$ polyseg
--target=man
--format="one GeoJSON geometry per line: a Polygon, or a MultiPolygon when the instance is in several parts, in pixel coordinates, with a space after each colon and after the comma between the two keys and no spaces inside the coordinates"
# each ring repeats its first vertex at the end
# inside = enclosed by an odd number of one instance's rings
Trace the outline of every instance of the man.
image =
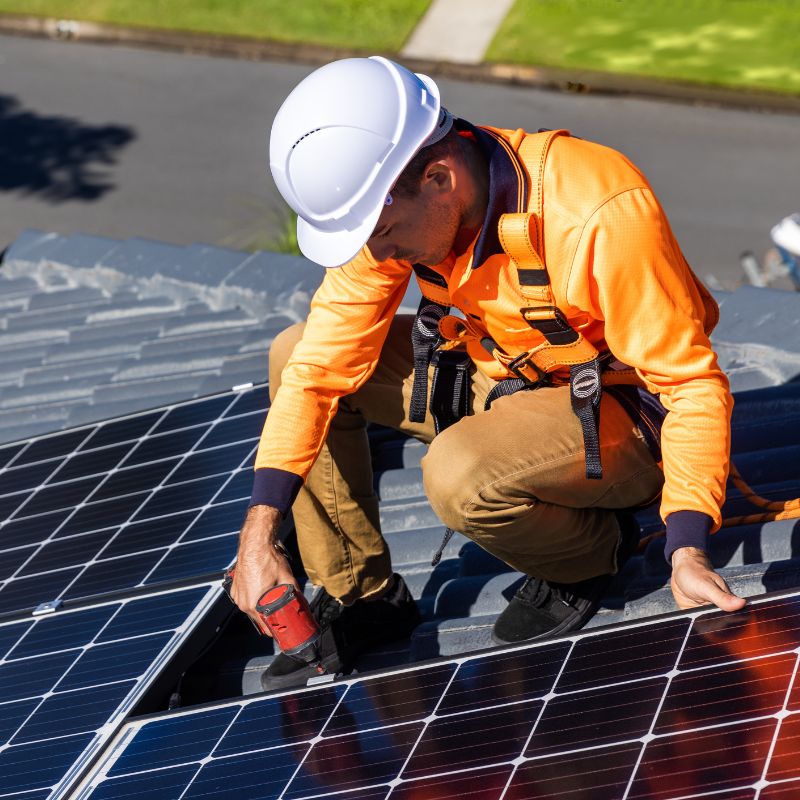
{"type": "MultiPolygon", "coordinates": [[[[719,525],[728,461],[731,396],[707,337],[717,318],[717,306],[689,269],[645,177],[619,153],[562,133],[538,134],[475,127],[444,110],[434,81],[377,57],[334,62],[312,73],[291,93],[275,118],[269,147],[276,186],[298,215],[298,241],[305,255],[328,268],[305,326],[294,326],[276,339],[270,354],[271,407],[257,457],[252,504],[243,526],[233,594],[239,607],[250,615],[263,589],[295,578],[275,543],[278,524],[292,505],[303,563],[318,592],[312,604],[323,628],[323,656],[331,669],[347,669],[364,648],[409,635],[419,616],[401,577],[395,575],[380,529],[365,430],[367,420],[394,427],[431,445],[422,463],[425,491],[441,520],[530,577],[495,624],[494,640],[507,643],[551,636],[581,627],[594,612],[609,580],[638,542],[638,527],[625,509],[651,503],[661,493],[675,598],[681,608],[712,602],[729,611],[743,606],[711,567],[705,552],[707,535],[719,525]],[[395,314],[413,271],[426,298],[416,319],[395,314]]],[[[280,655],[263,676],[265,689],[305,682],[311,672],[280,655]]]]}

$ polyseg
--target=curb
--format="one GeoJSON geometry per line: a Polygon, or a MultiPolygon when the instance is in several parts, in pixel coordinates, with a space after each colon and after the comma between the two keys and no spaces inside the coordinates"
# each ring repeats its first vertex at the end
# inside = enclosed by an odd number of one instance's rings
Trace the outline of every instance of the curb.
{"type": "MultiPolygon", "coordinates": [[[[553,68],[489,63],[471,64],[403,58],[403,63],[414,70],[460,80],[504,84],[570,92],[636,96],[692,104],[712,105],[721,107],[800,114],[800,96],[726,88],[591,71],[572,71],[553,68]]],[[[254,38],[113,25],[95,22],[16,15],[0,14],[0,34],[83,42],[133,46],[167,51],[260,61],[279,61],[318,65],[340,58],[374,54],[361,50],[282,42],[254,38]]],[[[378,53],[396,59],[398,53],[378,53]]]]}

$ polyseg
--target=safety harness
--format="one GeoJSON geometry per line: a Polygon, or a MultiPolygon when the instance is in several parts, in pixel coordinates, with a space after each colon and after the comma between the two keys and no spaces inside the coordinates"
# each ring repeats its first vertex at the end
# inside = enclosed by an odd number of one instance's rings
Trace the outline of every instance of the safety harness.
{"type": "MultiPolygon", "coordinates": [[[[470,356],[463,349],[467,342],[478,340],[506,375],[495,386],[486,401],[486,409],[498,397],[557,383],[552,373],[568,366],[572,408],[581,423],[585,449],[587,479],[602,478],[598,431],[598,416],[602,389],[601,364],[606,360],[580,332],[572,328],[563,313],[555,304],[543,253],[543,168],[551,142],[567,131],[549,131],[526,137],[520,148],[519,155],[530,176],[531,210],[502,214],[498,226],[499,241],[515,272],[522,320],[544,338],[540,343],[522,352],[506,352],[471,319],[450,316],[451,304],[446,279],[422,264],[413,266],[423,296],[413,329],[414,377],[411,405],[411,420],[420,422],[425,420],[428,366],[435,365],[430,405],[437,433],[468,413],[470,356]]],[[[632,369],[625,376],[617,375],[615,382],[641,383],[632,369]]]]}

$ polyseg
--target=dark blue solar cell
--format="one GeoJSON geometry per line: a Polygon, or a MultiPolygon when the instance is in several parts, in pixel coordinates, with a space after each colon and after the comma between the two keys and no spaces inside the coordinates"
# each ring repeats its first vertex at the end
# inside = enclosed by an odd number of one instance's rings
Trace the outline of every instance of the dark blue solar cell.
{"type": "Polygon", "coordinates": [[[0,707],[3,711],[0,714],[0,745],[5,744],[34,710],[40,702],[40,698],[34,698],[11,703],[3,703],[0,707]]]}
{"type": "Polygon", "coordinates": [[[620,800],[624,797],[630,777],[641,751],[641,744],[635,743],[615,747],[538,759],[521,765],[515,773],[504,799],[509,800],[529,800],[533,798],[562,798],[566,800],[620,800]]]}
{"type": "Polygon", "coordinates": [[[53,694],[47,697],[13,740],[13,744],[18,744],[51,738],[56,734],[60,736],[92,731],[102,727],[134,686],[136,682],[128,681],[102,686],[94,686],[82,691],[53,694]]]}
{"type": "Polygon", "coordinates": [[[135,514],[134,519],[145,519],[202,507],[208,503],[227,478],[226,474],[187,483],[173,485],[156,491],[143,507],[135,514]]]}
{"type": "Polygon", "coordinates": [[[65,524],[58,532],[58,536],[65,536],[118,526],[127,521],[139,505],[149,496],[145,493],[129,495],[98,503],[91,503],[78,510],[65,524]]]}
{"type": "Polygon", "coordinates": [[[250,413],[256,411],[262,411],[265,413],[269,403],[269,394],[267,384],[242,392],[233,405],[225,414],[226,417],[250,413]]]}
{"type": "Polygon", "coordinates": [[[105,781],[90,795],[91,800],[125,800],[130,797],[139,800],[179,800],[185,788],[198,768],[197,764],[179,767],[105,781]]]}
{"type": "Polygon", "coordinates": [[[557,691],[562,692],[633,679],[662,675],[674,668],[690,623],[684,618],[659,624],[657,628],[646,626],[619,630],[600,636],[587,636],[577,642],[556,687],[557,691]]]}
{"type": "Polygon", "coordinates": [[[648,732],[666,687],[667,679],[663,677],[608,687],[602,687],[576,694],[555,697],[548,702],[526,749],[525,755],[531,757],[639,738],[648,732]]]}
{"type": "Polygon", "coordinates": [[[253,446],[249,443],[237,443],[227,446],[195,453],[187,457],[169,478],[168,484],[182,482],[220,473],[229,473],[238,468],[253,446]]]}
{"type": "MultiPolygon", "coordinates": [[[[457,797],[466,800],[492,800],[500,798],[512,771],[512,765],[506,765],[499,767],[466,772],[456,775],[449,775],[399,784],[391,794],[391,800],[418,800],[422,797],[426,800],[452,800],[457,797]]],[[[536,797],[551,797],[548,795],[530,795],[527,800],[536,797]]],[[[385,796],[388,789],[384,788],[381,797],[385,796]]]]}
{"type": "MultiPolygon", "coordinates": [[[[111,560],[97,562],[84,570],[79,579],[72,584],[64,595],[67,600],[82,597],[88,597],[122,589],[138,586],[163,555],[164,551],[156,550],[111,560]]],[[[0,591],[0,601],[3,596],[0,591]]]]}
{"type": "Polygon", "coordinates": [[[461,664],[437,711],[439,715],[464,711],[541,696],[551,691],[570,647],[568,641],[515,653],[505,653],[473,659],[461,664]]]}
{"type": "Polygon", "coordinates": [[[204,510],[182,537],[182,542],[215,536],[226,533],[239,532],[247,510],[248,500],[240,500],[220,505],[215,505],[204,510]]]}
{"type": "Polygon", "coordinates": [[[131,454],[125,462],[125,466],[132,466],[176,456],[189,452],[208,429],[208,426],[198,426],[167,434],[149,437],[142,441],[131,454]]]}
{"type": "MultiPolygon", "coordinates": [[[[422,725],[416,723],[385,729],[381,729],[318,741],[313,747],[283,796],[288,799],[326,792],[353,790],[360,786],[387,782],[395,777],[406,760],[422,729],[422,725]]],[[[280,757],[276,751],[269,751],[271,758],[277,761],[280,757]]],[[[458,768],[451,765],[448,769],[458,768]]]]}
{"type": "Polygon", "coordinates": [[[49,691],[64,672],[80,654],[79,650],[55,653],[47,659],[13,661],[0,665],[0,696],[5,702],[41,695],[49,691]]]}
{"type": "Polygon", "coordinates": [[[172,637],[172,632],[131,640],[127,640],[94,646],[85,651],[57,686],[59,692],[115,681],[138,677],[146,671],[155,657],[172,637]]]}
{"type": "Polygon", "coordinates": [[[0,530],[0,545],[4,548],[17,547],[36,542],[40,542],[50,537],[72,511],[72,509],[65,509],[44,515],[25,518],[17,521],[8,522],[0,530]]]}
{"type": "Polygon", "coordinates": [[[38,461],[62,457],[76,450],[79,446],[91,433],[90,429],[86,428],[62,433],[34,442],[21,454],[16,459],[15,466],[26,464],[38,461]]]}
{"type": "Polygon", "coordinates": [[[280,791],[292,775],[297,767],[298,760],[305,752],[305,748],[289,748],[278,751],[266,751],[206,762],[184,796],[184,800],[231,800],[231,798],[247,798],[247,800],[273,800],[280,795],[280,791]]]}
{"type": "Polygon", "coordinates": [[[93,497],[93,501],[101,501],[127,494],[155,489],[178,463],[179,458],[173,458],[150,463],[143,466],[121,470],[110,476],[97,491],[93,497]]]}
{"type": "Polygon", "coordinates": [[[33,628],[19,643],[9,656],[15,659],[55,652],[65,649],[79,647],[91,642],[119,607],[118,603],[65,614],[61,613],[38,618],[33,628]]]}
{"type": "MultiPolygon", "coordinates": [[[[238,711],[238,705],[190,715],[173,717],[152,722],[138,731],[108,773],[110,777],[127,773],[161,768],[199,760],[208,756],[238,711]]],[[[255,732],[249,742],[257,741],[255,732]]],[[[259,740],[259,748],[264,745],[259,740]]]]}
{"type": "Polygon", "coordinates": [[[2,493],[9,494],[35,488],[45,483],[61,464],[62,460],[56,459],[7,470],[2,476],[2,493]]]}
{"type": "Polygon", "coordinates": [[[208,587],[198,587],[129,601],[122,606],[115,617],[98,638],[98,643],[142,635],[156,631],[174,630],[184,623],[207,592],[208,587]]]}
{"type": "Polygon", "coordinates": [[[112,422],[100,426],[82,446],[80,450],[84,450],[103,447],[109,445],[136,440],[148,432],[158,419],[163,415],[163,411],[156,411],[112,422]]]}
{"type": "Polygon", "coordinates": [[[42,603],[57,599],[81,570],[74,568],[48,573],[46,582],[39,576],[17,579],[10,582],[0,589],[0,613],[34,608],[42,603]]]}
{"type": "Polygon", "coordinates": [[[5,625],[0,626],[0,659],[5,658],[12,647],[20,638],[32,625],[32,620],[18,623],[5,625]]]}
{"type": "Polygon", "coordinates": [[[129,525],[120,529],[101,553],[101,558],[113,558],[136,552],[167,546],[177,541],[195,518],[197,512],[190,512],[185,514],[179,514],[163,517],[129,525]]]}
{"type": "Polygon", "coordinates": [[[10,578],[36,550],[39,545],[34,545],[28,547],[16,548],[12,550],[8,550],[0,551],[0,581],[10,578]]]}
{"type": "Polygon", "coordinates": [[[227,419],[216,424],[200,446],[203,449],[226,445],[234,442],[249,443],[251,448],[261,435],[265,417],[264,412],[227,419]]]}
{"type": "Polygon", "coordinates": [[[60,482],[95,474],[104,474],[116,467],[130,450],[131,444],[113,446],[89,452],[82,452],[66,460],[53,478],[54,481],[60,482]]]}
{"type": "Polygon", "coordinates": [[[197,402],[190,403],[175,407],[169,411],[165,417],[154,430],[154,433],[161,433],[212,421],[221,416],[234,399],[231,395],[225,394],[197,402]]]}
{"type": "Polygon", "coordinates": [[[29,575],[46,572],[65,567],[82,564],[93,559],[107,542],[109,537],[109,532],[101,531],[85,535],[53,540],[44,545],[39,551],[25,566],[21,571],[19,575],[29,575]]]}
{"type": "Polygon", "coordinates": [[[455,669],[454,664],[443,664],[426,669],[361,681],[351,685],[325,731],[326,736],[352,732],[357,730],[423,719],[432,713],[455,669]]]}
{"type": "Polygon", "coordinates": [[[252,749],[254,741],[258,743],[258,748],[268,748],[308,741],[319,734],[346,688],[342,686],[334,686],[315,691],[256,701],[246,705],[214,752],[215,757],[230,755],[252,749]]]}
{"type": "Polygon", "coordinates": [[[12,746],[0,752],[0,786],[7,794],[46,787],[50,788],[62,778],[95,735],[82,735],[63,737],[28,745],[12,746]]]}
{"type": "Polygon", "coordinates": [[[93,477],[61,484],[55,484],[37,491],[32,499],[18,513],[19,517],[41,514],[60,509],[73,508],[86,499],[99,483],[103,476],[95,476],[93,477]]]}
{"type": "Polygon", "coordinates": [[[705,667],[730,661],[734,657],[738,659],[760,656],[787,651],[800,645],[800,597],[793,597],[751,606],[740,612],[733,613],[717,612],[706,614],[696,619],[680,661],[680,668],[705,667]]]}
{"type": "Polygon", "coordinates": [[[12,515],[31,496],[32,492],[23,492],[18,494],[0,496],[0,521],[9,519],[12,515]]]}
{"type": "Polygon", "coordinates": [[[252,493],[253,475],[253,470],[248,468],[237,472],[230,480],[223,490],[215,500],[215,503],[225,503],[231,501],[245,499],[249,499],[252,493]]]}
{"type": "Polygon", "coordinates": [[[155,570],[146,580],[147,585],[218,571],[227,568],[234,560],[238,545],[238,533],[235,533],[178,546],[171,550],[155,570]]]}
{"type": "Polygon", "coordinates": [[[484,711],[478,711],[437,719],[427,727],[409,762],[404,769],[404,777],[415,777],[505,762],[520,756],[542,706],[542,702],[537,700],[484,711]]]}
{"type": "Polygon", "coordinates": [[[0,469],[9,464],[16,455],[25,445],[25,443],[17,444],[0,448],[0,469]]]}

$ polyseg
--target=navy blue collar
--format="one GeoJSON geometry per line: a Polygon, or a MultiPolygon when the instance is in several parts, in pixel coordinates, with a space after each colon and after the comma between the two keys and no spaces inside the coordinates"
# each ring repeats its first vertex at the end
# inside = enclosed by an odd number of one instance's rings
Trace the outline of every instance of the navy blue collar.
{"type": "Polygon", "coordinates": [[[528,200],[528,184],[526,174],[520,162],[510,145],[495,134],[472,125],[464,120],[456,119],[454,125],[458,130],[471,133],[480,147],[488,163],[489,177],[487,210],[473,253],[472,269],[476,269],[490,257],[503,252],[498,235],[498,223],[502,214],[527,210],[528,200]]]}

